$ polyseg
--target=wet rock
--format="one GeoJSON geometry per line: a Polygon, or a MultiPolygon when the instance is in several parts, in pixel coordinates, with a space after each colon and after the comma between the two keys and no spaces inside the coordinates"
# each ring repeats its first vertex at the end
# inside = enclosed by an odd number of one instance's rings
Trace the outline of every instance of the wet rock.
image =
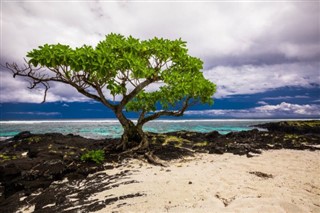
{"type": "Polygon", "coordinates": [[[17,134],[17,135],[12,138],[12,140],[16,141],[28,138],[32,136],[33,135],[29,132],[31,131],[24,131],[17,134]]]}
{"type": "Polygon", "coordinates": [[[220,133],[217,131],[213,131],[208,133],[207,132],[206,137],[210,139],[214,139],[220,136],[220,133]]]}

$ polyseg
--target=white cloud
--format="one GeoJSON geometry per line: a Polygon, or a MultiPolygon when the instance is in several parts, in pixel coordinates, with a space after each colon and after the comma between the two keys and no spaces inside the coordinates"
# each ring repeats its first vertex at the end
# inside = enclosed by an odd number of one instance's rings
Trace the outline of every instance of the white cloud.
{"type": "Polygon", "coordinates": [[[255,109],[256,112],[259,112],[264,113],[278,115],[276,114],[284,115],[282,114],[299,115],[305,116],[310,115],[319,116],[320,114],[320,106],[318,105],[310,105],[308,104],[304,105],[292,104],[284,102],[280,103],[282,104],[274,105],[268,105],[257,107],[255,109]]]}
{"type": "MultiPolygon", "coordinates": [[[[2,103],[7,102],[14,102],[37,103],[42,103],[44,96],[44,92],[43,88],[35,89],[27,89],[30,85],[29,83],[24,81],[19,77],[13,78],[11,73],[2,71],[0,74],[0,99],[2,103]]],[[[52,84],[52,85],[47,94],[46,101],[50,102],[59,101],[71,102],[78,101],[89,101],[89,99],[76,92],[76,90],[70,86],[67,86],[63,84],[52,84]]]]}
{"type": "MultiPolygon", "coordinates": [[[[15,61],[19,63],[28,51],[46,43],[64,43],[74,47],[85,44],[94,45],[108,33],[113,32],[134,36],[143,39],[148,39],[156,36],[172,39],[181,38],[187,41],[190,53],[204,60],[205,70],[205,76],[218,84],[217,98],[235,94],[251,94],[265,91],[284,86],[297,86],[308,87],[310,83],[319,83],[319,64],[311,61],[319,61],[320,49],[320,22],[319,17],[320,7],[317,2],[182,2],[114,2],[93,1],[51,2],[30,1],[26,2],[18,1],[2,1],[1,64],[5,61],[15,61]]],[[[39,91],[29,91],[21,80],[10,80],[1,82],[1,96],[1,101],[30,102],[39,102],[43,99],[39,91]]],[[[54,85],[49,94],[48,100],[52,101],[59,100],[63,101],[86,100],[74,90],[66,87],[54,85]]]]}
{"type": "MultiPolygon", "coordinates": [[[[26,89],[29,85],[30,86],[28,82],[21,81],[21,79],[15,78],[14,80],[11,74],[7,72],[0,72],[0,99],[2,103],[4,102],[8,102],[12,101],[17,102],[37,102],[39,103],[43,101],[43,93],[40,91],[36,89],[32,90],[26,89]]],[[[51,96],[50,99],[51,101],[51,96]]]]}
{"type": "Polygon", "coordinates": [[[262,105],[267,105],[268,103],[264,101],[260,101],[258,102],[257,103],[257,104],[262,105]]]}
{"type": "Polygon", "coordinates": [[[249,109],[244,109],[238,110],[234,109],[228,110],[218,110],[188,111],[185,112],[186,115],[198,115],[212,117],[222,116],[224,117],[247,118],[266,118],[271,117],[269,118],[286,117],[319,117],[320,113],[320,105],[313,104],[309,105],[309,104],[304,105],[294,104],[283,102],[281,104],[275,105],[266,105],[253,108],[249,109]]]}
{"type": "Polygon", "coordinates": [[[292,63],[286,64],[266,65],[258,66],[248,65],[232,67],[230,66],[219,66],[209,70],[204,70],[204,76],[217,84],[218,89],[215,97],[225,97],[230,95],[247,94],[252,94],[264,92],[286,86],[293,86],[309,88],[315,84],[320,85],[320,80],[319,69],[320,63],[315,62],[310,64],[302,63],[292,63]]]}

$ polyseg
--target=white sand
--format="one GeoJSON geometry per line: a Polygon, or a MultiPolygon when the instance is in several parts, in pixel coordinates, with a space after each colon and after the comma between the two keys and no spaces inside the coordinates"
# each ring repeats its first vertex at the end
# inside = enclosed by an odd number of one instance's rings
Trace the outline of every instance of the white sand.
{"type": "MultiPolygon", "coordinates": [[[[194,158],[172,162],[170,166],[165,168],[150,165],[137,160],[130,161],[128,166],[132,173],[129,178],[121,181],[135,180],[140,182],[126,185],[121,185],[110,190],[93,195],[91,199],[107,200],[107,196],[121,196],[139,192],[147,195],[117,201],[98,212],[199,212],[286,212],[290,213],[297,212],[320,212],[320,152],[284,150],[276,151],[267,151],[257,157],[250,158],[230,154],[218,155],[199,154],[194,158]],[[250,173],[256,171],[273,175],[273,178],[262,178],[250,173]]],[[[111,171],[107,169],[107,173],[120,171],[116,169],[111,171]]],[[[121,170],[128,169],[122,167],[121,170]]]]}

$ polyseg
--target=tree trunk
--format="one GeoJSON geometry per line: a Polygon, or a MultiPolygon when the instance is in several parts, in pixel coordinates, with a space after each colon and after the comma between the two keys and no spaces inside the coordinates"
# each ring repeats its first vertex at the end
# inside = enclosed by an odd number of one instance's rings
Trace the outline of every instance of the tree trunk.
{"type": "Polygon", "coordinates": [[[131,147],[129,143],[134,144],[138,144],[137,146],[132,149],[136,150],[140,150],[147,149],[149,145],[149,143],[146,134],[143,132],[142,127],[143,126],[135,125],[130,121],[130,124],[126,126],[123,126],[124,130],[124,132],[122,136],[122,149],[125,150],[129,148],[127,147],[131,147]]]}
{"type": "Polygon", "coordinates": [[[146,135],[143,131],[142,129],[142,125],[138,124],[136,125],[130,120],[125,117],[122,111],[123,110],[116,110],[116,115],[120,122],[124,130],[123,134],[121,138],[121,143],[118,147],[125,151],[126,150],[130,147],[131,148],[130,144],[128,143],[136,144],[140,144],[136,147],[132,149],[137,150],[147,149],[149,145],[149,143],[146,135]]]}
{"type": "Polygon", "coordinates": [[[162,160],[153,154],[153,152],[149,150],[149,142],[146,134],[144,133],[142,128],[144,123],[139,120],[137,124],[135,125],[131,120],[127,119],[123,113],[121,108],[119,107],[115,109],[115,113],[121,124],[124,130],[121,140],[121,141],[120,145],[116,148],[120,148],[123,150],[122,154],[133,153],[133,152],[142,151],[144,155],[144,156],[148,161],[149,162],[155,165],[166,166],[168,165],[162,160]],[[135,147],[135,144],[139,144],[137,145],[135,147]]]}
{"type": "Polygon", "coordinates": [[[142,125],[137,124],[136,128],[139,136],[140,137],[140,141],[139,148],[142,149],[148,149],[149,147],[149,142],[147,136],[143,131],[142,129],[142,125]]]}

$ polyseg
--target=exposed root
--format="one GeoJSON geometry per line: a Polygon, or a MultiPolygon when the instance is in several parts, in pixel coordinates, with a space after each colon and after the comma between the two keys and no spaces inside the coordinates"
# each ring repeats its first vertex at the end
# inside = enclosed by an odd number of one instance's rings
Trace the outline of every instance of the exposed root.
{"type": "Polygon", "coordinates": [[[142,159],[146,159],[148,163],[150,163],[154,165],[166,167],[169,165],[164,161],[162,160],[153,153],[155,151],[149,151],[149,149],[144,145],[146,144],[140,143],[138,146],[134,147],[131,149],[125,151],[119,154],[122,155],[131,155],[138,154],[139,157],[137,158],[142,159]]]}
{"type": "Polygon", "coordinates": [[[121,143],[120,144],[116,146],[116,150],[126,150],[128,141],[128,139],[127,135],[123,135],[121,139],[121,143]]]}
{"type": "Polygon", "coordinates": [[[176,148],[188,151],[188,152],[195,153],[196,151],[192,149],[184,147],[176,147],[176,148]]]}
{"type": "Polygon", "coordinates": [[[122,142],[116,146],[116,150],[124,150],[125,148],[125,144],[122,142]]]}
{"type": "Polygon", "coordinates": [[[121,153],[121,155],[124,155],[134,153],[139,151],[143,152],[141,151],[148,149],[145,147],[141,145],[143,144],[139,144],[139,145],[130,149],[126,150],[121,153]]]}
{"type": "Polygon", "coordinates": [[[159,166],[168,167],[168,164],[164,161],[159,158],[155,155],[154,156],[153,151],[149,151],[151,152],[146,152],[144,155],[148,162],[155,165],[159,166]]]}

